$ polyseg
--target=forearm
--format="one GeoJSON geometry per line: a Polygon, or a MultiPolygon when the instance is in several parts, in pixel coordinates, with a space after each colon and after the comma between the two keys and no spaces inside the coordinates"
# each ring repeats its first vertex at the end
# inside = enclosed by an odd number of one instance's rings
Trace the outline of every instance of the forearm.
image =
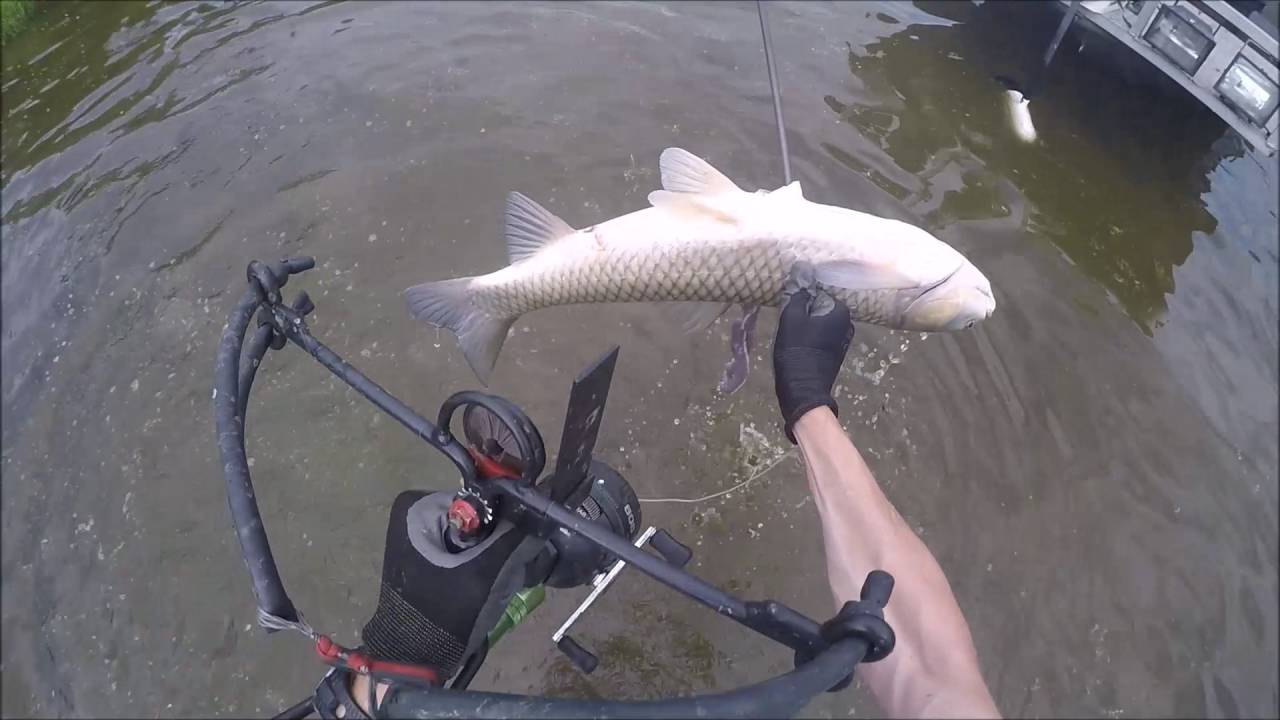
{"type": "Polygon", "coordinates": [[[885,614],[897,637],[895,651],[886,659],[858,670],[888,715],[900,717],[937,716],[952,713],[965,716],[998,714],[979,672],[970,632],[942,570],[928,550],[885,497],[862,458],[830,411],[823,407],[805,414],[795,423],[795,433],[823,527],[829,578],[837,606],[858,598],[865,575],[873,569],[884,569],[895,577],[895,589],[885,614]]]}

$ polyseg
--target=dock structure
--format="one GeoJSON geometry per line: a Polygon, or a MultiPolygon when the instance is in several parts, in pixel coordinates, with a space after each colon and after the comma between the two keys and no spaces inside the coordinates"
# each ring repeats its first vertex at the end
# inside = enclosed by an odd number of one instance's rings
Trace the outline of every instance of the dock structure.
{"type": "MultiPolygon", "coordinates": [[[[1075,14],[1076,22],[1083,22],[1122,43],[1165,74],[1220,117],[1257,150],[1266,155],[1274,155],[1280,142],[1278,130],[1280,97],[1280,46],[1276,2],[1230,2],[1222,0],[1084,0],[1075,14]]],[[[1072,0],[1058,0],[1066,8],[1072,0]]]]}

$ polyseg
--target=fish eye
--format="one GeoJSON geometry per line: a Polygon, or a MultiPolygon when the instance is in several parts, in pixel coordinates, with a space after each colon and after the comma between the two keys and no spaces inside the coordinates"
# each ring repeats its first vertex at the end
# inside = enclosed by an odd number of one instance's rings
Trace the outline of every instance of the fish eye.
{"type": "Polygon", "coordinates": [[[975,324],[975,320],[971,320],[966,323],[965,327],[966,329],[974,327],[975,324]]]}

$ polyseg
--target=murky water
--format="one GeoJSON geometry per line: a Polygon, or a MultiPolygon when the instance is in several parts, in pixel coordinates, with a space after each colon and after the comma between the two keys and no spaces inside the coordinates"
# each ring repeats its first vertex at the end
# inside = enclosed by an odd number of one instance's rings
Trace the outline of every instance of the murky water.
{"type": "MultiPolygon", "coordinates": [[[[301,637],[260,635],[225,509],[208,401],[215,341],[250,259],[311,253],[321,265],[298,282],[316,300],[315,333],[427,415],[450,390],[476,384],[451,339],[415,325],[397,294],[411,283],[496,269],[504,261],[500,212],[505,192],[519,188],[578,226],[644,206],[661,148],[678,144],[707,157],[746,187],[776,187],[781,175],[753,4],[287,4],[51,3],[37,26],[3,49],[3,705],[5,714],[150,716],[270,714],[307,692],[322,672],[301,637]]],[[[1021,146],[1004,125],[992,73],[1023,72],[1051,33],[1058,13],[1038,4],[793,4],[771,10],[795,171],[810,198],[919,222],[970,256],[990,276],[1001,307],[975,332],[927,337],[860,327],[840,390],[842,417],[892,499],[939,557],[969,618],[994,697],[1007,715],[1273,715],[1277,712],[1277,162],[1245,151],[1220,122],[1179,94],[1135,87],[1088,58],[1093,40],[1073,30],[1033,111],[1042,142],[1021,146]]],[[[776,425],[766,362],[733,399],[715,395],[727,329],[684,336],[677,307],[615,306],[548,310],[518,322],[493,381],[555,435],[571,374],[614,342],[624,346],[600,446],[647,498],[705,496],[780,461],[747,488],[702,504],[648,504],[646,515],[696,546],[698,573],[752,597],[772,596],[819,617],[831,612],[814,512],[798,465],[776,425]]],[[[256,393],[249,440],[260,500],[289,589],[312,622],[350,643],[372,607],[387,506],[400,488],[452,486],[447,465],[293,349],[269,356],[256,393]]],[[[602,655],[602,669],[583,679],[552,651],[548,636],[581,594],[560,593],[508,639],[475,683],[476,688],[641,697],[733,686],[788,668],[790,655],[635,576],[625,578],[581,625],[580,639],[602,655]]],[[[864,690],[819,698],[810,712],[839,717],[877,712],[864,690]]]]}

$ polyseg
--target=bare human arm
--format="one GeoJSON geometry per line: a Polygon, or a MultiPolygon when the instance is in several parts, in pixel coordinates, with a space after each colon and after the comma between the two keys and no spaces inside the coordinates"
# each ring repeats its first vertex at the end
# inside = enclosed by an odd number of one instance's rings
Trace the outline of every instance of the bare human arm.
{"type": "Polygon", "coordinates": [[[886,714],[895,717],[998,717],[998,711],[981,676],[969,628],[944,575],[934,557],[882,493],[870,471],[836,419],[837,406],[831,391],[855,332],[848,307],[820,290],[809,292],[814,283],[797,273],[793,279],[797,286],[783,307],[773,348],[775,389],[787,437],[799,446],[822,523],[829,580],[837,606],[859,598],[862,583],[869,571],[880,568],[895,576],[895,589],[884,613],[896,636],[896,647],[885,659],[858,668],[886,714]]]}
{"type": "Polygon", "coordinates": [[[823,528],[829,580],[837,608],[846,601],[858,599],[863,579],[873,569],[884,569],[895,577],[895,590],[886,609],[886,619],[895,631],[897,641],[894,651],[881,662],[859,666],[858,670],[886,714],[895,717],[1000,717],[981,674],[969,629],[942,570],[931,553],[883,494],[864,461],[829,409],[821,406],[802,415],[793,426],[823,528]]]}

